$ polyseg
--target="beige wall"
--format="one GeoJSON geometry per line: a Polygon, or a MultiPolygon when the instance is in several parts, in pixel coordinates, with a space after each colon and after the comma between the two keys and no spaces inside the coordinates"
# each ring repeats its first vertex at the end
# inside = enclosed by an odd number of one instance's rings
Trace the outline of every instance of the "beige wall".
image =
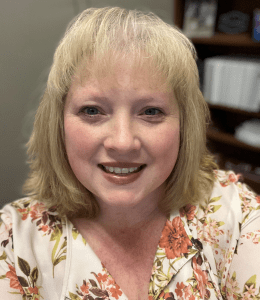
{"type": "Polygon", "coordinates": [[[0,17],[0,87],[0,207],[5,203],[12,201],[22,196],[21,188],[29,170],[26,164],[26,151],[24,145],[28,139],[31,125],[30,111],[37,106],[41,94],[43,90],[55,48],[69,21],[79,12],[89,7],[118,6],[130,9],[137,9],[154,12],[167,22],[172,24],[173,16],[173,0],[91,0],[3,0],[1,4],[0,17]]]}

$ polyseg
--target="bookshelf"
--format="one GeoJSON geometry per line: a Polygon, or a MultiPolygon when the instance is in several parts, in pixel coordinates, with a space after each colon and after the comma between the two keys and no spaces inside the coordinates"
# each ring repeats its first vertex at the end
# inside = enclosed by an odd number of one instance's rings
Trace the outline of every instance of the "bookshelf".
{"type": "MultiPolygon", "coordinates": [[[[207,141],[209,149],[216,155],[216,159],[220,167],[224,169],[232,169],[236,172],[241,173],[245,182],[254,190],[260,194],[260,148],[251,146],[240,141],[234,137],[235,127],[247,120],[254,119],[260,119],[260,111],[253,113],[223,106],[208,104],[211,112],[212,122],[207,133],[207,141]]],[[[250,15],[249,28],[247,32],[239,34],[228,34],[216,32],[213,37],[205,38],[193,38],[191,39],[196,48],[199,60],[202,65],[205,58],[220,55],[241,55],[251,57],[255,57],[260,59],[260,42],[254,42],[251,37],[252,35],[252,26],[253,10],[260,7],[259,0],[227,0],[218,0],[218,9],[216,23],[220,14],[223,13],[223,7],[225,11],[237,10],[250,15]]],[[[185,1],[181,0],[174,0],[174,22],[181,30],[183,27],[183,21],[185,6],[185,1]]]]}

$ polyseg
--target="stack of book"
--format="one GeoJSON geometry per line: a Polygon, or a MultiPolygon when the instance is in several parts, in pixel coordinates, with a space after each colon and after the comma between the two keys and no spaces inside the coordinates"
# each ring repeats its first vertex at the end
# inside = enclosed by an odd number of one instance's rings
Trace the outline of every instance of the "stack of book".
{"type": "Polygon", "coordinates": [[[205,59],[203,89],[204,96],[207,102],[214,105],[226,106],[252,112],[258,112],[260,109],[260,60],[245,58],[219,56],[205,59]]]}

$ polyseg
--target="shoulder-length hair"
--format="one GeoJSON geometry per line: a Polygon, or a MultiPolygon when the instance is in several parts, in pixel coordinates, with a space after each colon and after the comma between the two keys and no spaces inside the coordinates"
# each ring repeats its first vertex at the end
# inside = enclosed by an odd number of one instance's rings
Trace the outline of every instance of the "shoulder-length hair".
{"type": "Polygon", "coordinates": [[[168,213],[172,210],[188,204],[196,204],[205,200],[211,192],[214,182],[214,175],[213,171],[217,166],[206,148],[206,128],[209,121],[209,111],[207,105],[199,88],[199,79],[196,61],[196,53],[193,45],[177,28],[166,23],[152,13],[147,14],[134,10],[128,10],[116,7],[106,7],[98,9],[91,8],[84,11],[71,22],[66,31],[55,52],[54,59],[47,82],[47,86],[36,114],[33,131],[28,144],[29,163],[31,171],[24,185],[24,192],[33,198],[44,202],[49,206],[56,206],[61,215],[71,216],[84,216],[88,218],[94,218],[99,212],[99,207],[93,195],[77,180],[69,164],[65,149],[63,116],[66,97],[74,75],[84,64],[84,73],[86,69],[91,77],[94,73],[98,77],[104,70],[113,72],[113,68],[117,63],[118,59],[133,60],[133,66],[141,68],[145,65],[152,65],[154,71],[152,76],[161,76],[168,87],[173,91],[179,106],[180,118],[180,143],[178,159],[172,172],[167,180],[165,195],[159,204],[162,211],[168,213]]]}

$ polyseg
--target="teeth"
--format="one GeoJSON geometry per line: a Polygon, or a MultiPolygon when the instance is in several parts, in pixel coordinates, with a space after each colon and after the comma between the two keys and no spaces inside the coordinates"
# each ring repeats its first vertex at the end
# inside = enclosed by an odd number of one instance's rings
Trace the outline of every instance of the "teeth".
{"type": "Polygon", "coordinates": [[[135,171],[141,167],[128,168],[110,167],[105,166],[106,171],[110,172],[111,173],[122,174],[120,173],[126,174],[131,173],[135,171]]]}
{"type": "Polygon", "coordinates": [[[115,169],[114,167],[114,172],[117,173],[122,173],[122,169],[121,169],[117,167],[115,169]]]}

